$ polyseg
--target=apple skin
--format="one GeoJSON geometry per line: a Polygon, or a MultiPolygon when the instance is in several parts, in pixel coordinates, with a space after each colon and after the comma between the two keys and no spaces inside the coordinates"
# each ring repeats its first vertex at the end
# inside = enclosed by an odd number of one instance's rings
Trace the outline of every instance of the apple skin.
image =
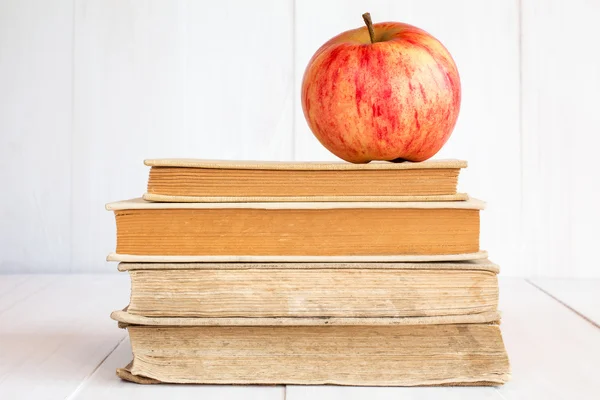
{"type": "Polygon", "coordinates": [[[366,163],[372,160],[406,161],[424,161],[436,154],[447,141],[454,127],[459,113],[461,98],[460,78],[454,61],[445,47],[436,39],[425,31],[407,24],[394,22],[374,23],[375,42],[371,43],[367,27],[347,31],[329,40],[314,54],[307,67],[303,78],[301,100],[304,114],[310,128],[316,137],[327,149],[340,158],[353,163],[366,163]]]}

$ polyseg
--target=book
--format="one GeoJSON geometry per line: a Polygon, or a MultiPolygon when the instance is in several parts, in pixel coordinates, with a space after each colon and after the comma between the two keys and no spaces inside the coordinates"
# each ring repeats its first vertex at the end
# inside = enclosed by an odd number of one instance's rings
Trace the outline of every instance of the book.
{"type": "Polygon", "coordinates": [[[485,203],[475,199],[449,202],[332,202],[290,203],[157,203],[136,199],[108,204],[107,209],[114,211],[117,229],[117,254],[139,257],[122,261],[282,261],[419,261],[473,259],[487,257],[479,248],[480,211],[485,203]]]}
{"type": "Polygon", "coordinates": [[[498,266],[487,260],[464,262],[426,263],[122,263],[117,267],[121,271],[128,271],[131,278],[131,295],[128,310],[130,314],[157,317],[390,317],[441,316],[472,314],[496,311],[498,302],[498,266]]]}
{"type": "Polygon", "coordinates": [[[442,201],[465,200],[468,196],[457,192],[457,181],[461,169],[467,166],[466,161],[452,160],[433,160],[417,163],[372,162],[368,164],[299,162],[229,161],[186,159],[154,159],[144,161],[150,168],[147,191],[143,198],[151,201],[174,202],[257,202],[275,201],[279,202],[294,201],[442,201]]]}
{"type": "Polygon", "coordinates": [[[116,372],[121,378],[139,383],[260,384],[321,384],[387,386],[453,385],[501,385],[510,378],[510,367],[500,332],[497,313],[486,313],[467,316],[406,318],[358,318],[361,322],[357,324],[356,319],[289,318],[281,324],[274,318],[251,318],[249,325],[237,324],[240,319],[214,318],[151,318],[132,315],[123,310],[110,315],[128,330],[132,346],[133,362],[116,372]]]}

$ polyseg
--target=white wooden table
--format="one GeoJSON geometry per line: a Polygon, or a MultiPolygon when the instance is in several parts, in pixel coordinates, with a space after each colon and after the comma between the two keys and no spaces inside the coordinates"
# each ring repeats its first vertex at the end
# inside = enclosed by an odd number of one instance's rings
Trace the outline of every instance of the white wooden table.
{"type": "Polygon", "coordinates": [[[0,275],[0,399],[249,399],[365,399],[372,400],[388,398],[403,399],[600,399],[600,280],[566,280],[501,278],[502,330],[512,366],[512,381],[501,388],[389,388],[314,386],[216,386],[138,385],[121,381],[115,375],[115,370],[131,360],[130,346],[124,330],[118,329],[115,322],[109,319],[109,313],[128,304],[129,282],[127,274],[97,275],[0,275]]]}

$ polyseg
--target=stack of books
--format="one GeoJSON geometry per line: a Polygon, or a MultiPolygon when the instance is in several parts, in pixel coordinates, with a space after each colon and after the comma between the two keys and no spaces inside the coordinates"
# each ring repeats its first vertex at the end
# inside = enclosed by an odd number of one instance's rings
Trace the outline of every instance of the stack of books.
{"type": "Polygon", "coordinates": [[[485,204],[457,191],[458,175],[467,163],[460,161],[429,161],[421,163],[375,163],[360,165],[341,163],[269,163],[163,159],[145,161],[151,168],[145,198],[108,204],[117,219],[117,249],[108,260],[120,261],[119,270],[129,272],[131,279],[131,303],[122,311],[115,311],[111,317],[129,331],[134,361],[116,372],[121,378],[140,383],[264,384],[326,384],[384,386],[449,385],[501,385],[509,378],[509,365],[501,335],[498,310],[498,268],[479,247],[480,212],[485,204]]]}

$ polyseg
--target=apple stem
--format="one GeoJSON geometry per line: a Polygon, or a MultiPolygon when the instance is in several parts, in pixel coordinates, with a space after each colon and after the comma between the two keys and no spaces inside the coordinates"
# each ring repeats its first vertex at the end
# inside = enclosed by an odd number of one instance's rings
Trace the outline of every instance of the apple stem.
{"type": "Polygon", "coordinates": [[[364,21],[368,29],[369,34],[371,42],[371,43],[375,43],[375,34],[372,21],[371,18],[370,13],[367,12],[362,15],[364,21]]]}

